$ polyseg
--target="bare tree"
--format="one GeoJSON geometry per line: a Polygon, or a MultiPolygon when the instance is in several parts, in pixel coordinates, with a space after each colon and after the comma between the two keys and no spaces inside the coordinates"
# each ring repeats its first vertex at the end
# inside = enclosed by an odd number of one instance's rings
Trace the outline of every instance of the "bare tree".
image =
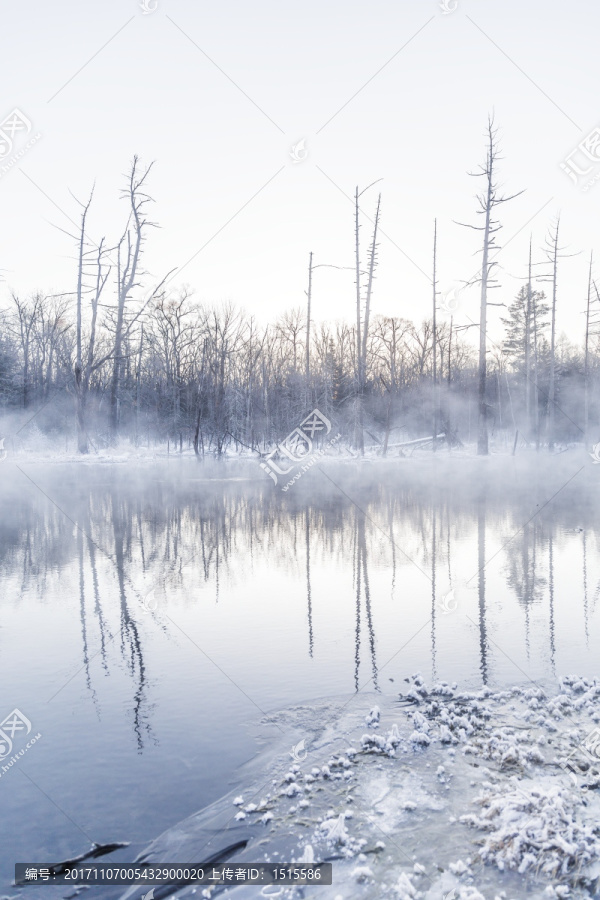
{"type": "Polygon", "coordinates": [[[590,339],[593,335],[598,340],[600,324],[600,293],[592,275],[593,254],[590,252],[590,260],[586,312],[586,324],[584,350],[584,439],[586,447],[589,446],[589,418],[590,380],[591,376],[590,369],[590,339]],[[590,295],[593,284],[595,295],[595,299],[590,295]]]}
{"type": "Polygon", "coordinates": [[[592,279],[593,252],[590,252],[590,257],[588,281],[587,293],[586,314],[584,349],[584,443],[587,449],[589,443],[588,439],[589,423],[589,352],[591,299],[592,279]]]}
{"type": "Polygon", "coordinates": [[[552,451],[555,441],[556,397],[556,323],[558,262],[560,258],[566,258],[577,254],[565,254],[559,244],[560,214],[558,214],[554,223],[546,237],[544,251],[546,258],[542,265],[550,264],[550,272],[537,280],[550,282],[552,286],[551,315],[551,331],[548,392],[547,401],[547,423],[548,449],[552,451]]]}
{"type": "Polygon", "coordinates": [[[433,281],[432,288],[433,292],[432,313],[432,332],[433,354],[433,437],[432,448],[435,453],[437,446],[438,418],[437,376],[437,219],[434,219],[433,257],[433,281]]]}
{"type": "Polygon", "coordinates": [[[53,368],[58,378],[58,371],[60,366],[66,367],[66,348],[64,338],[72,326],[67,317],[70,305],[66,294],[44,298],[44,302],[40,304],[38,320],[36,331],[36,343],[38,347],[39,361],[39,376],[42,396],[47,400],[53,381],[53,368]]]}
{"type": "MultiPolygon", "coordinates": [[[[307,302],[306,335],[305,362],[305,372],[307,399],[308,399],[310,388],[310,349],[311,327],[311,311],[312,289],[313,255],[311,250],[309,257],[308,279],[307,302]]],[[[307,401],[307,406],[309,405],[307,401]]]]}
{"type": "Polygon", "coordinates": [[[125,314],[126,304],[134,287],[139,286],[138,282],[140,259],[147,228],[156,226],[145,217],[145,207],[153,200],[143,189],[153,165],[152,163],[140,173],[139,157],[134,156],[125,188],[121,194],[129,203],[130,211],[126,227],[117,245],[117,304],[113,323],[114,331],[114,349],[112,361],[113,366],[110,387],[109,416],[109,430],[113,441],[117,434],[119,415],[119,391],[123,359],[123,346],[125,335],[125,314]]]}
{"type": "Polygon", "coordinates": [[[359,228],[359,198],[372,184],[359,193],[357,186],[355,192],[355,267],[356,289],[356,371],[357,393],[356,441],[360,453],[364,456],[364,394],[366,383],[367,340],[369,329],[370,308],[374,275],[376,263],[377,237],[380,209],[381,193],[378,198],[372,240],[369,253],[368,275],[364,319],[361,313],[361,278],[359,228]]]}
{"type": "Polygon", "coordinates": [[[369,332],[370,316],[373,282],[375,274],[377,247],[377,235],[379,222],[381,198],[381,194],[379,194],[377,204],[371,245],[369,251],[368,276],[365,304],[365,309],[363,329],[363,335],[361,344],[362,352],[362,357],[361,368],[363,389],[366,378],[367,340],[369,332]]]}
{"type": "MultiPolygon", "coordinates": [[[[84,382],[82,342],[82,309],[85,253],[86,243],[86,226],[88,213],[93,199],[94,187],[86,204],[80,203],[82,208],[78,247],[78,260],[76,298],[76,354],[74,370],[78,452],[85,454],[89,451],[87,432],[85,424],[85,402],[86,392],[84,382]]],[[[93,319],[89,350],[93,359],[93,346],[95,338],[95,330],[97,314],[97,305],[93,310],[93,319]]],[[[97,275],[101,276],[101,267],[99,266],[97,275]]]]}
{"type": "Polygon", "coordinates": [[[103,352],[96,358],[98,316],[100,300],[112,268],[104,263],[107,255],[103,237],[98,246],[87,238],[87,219],[94,195],[93,187],[86,203],[74,198],[81,208],[81,215],[79,233],[77,237],[68,235],[77,241],[78,251],[77,264],[76,311],[76,338],[74,372],[78,453],[87,454],[89,451],[89,442],[86,420],[86,407],[92,374],[103,366],[110,357],[110,352],[103,352]],[[87,350],[84,354],[83,323],[84,319],[83,302],[84,294],[90,294],[91,317],[87,342],[87,350]],[[91,280],[91,288],[85,285],[91,280]]]}
{"type": "Polygon", "coordinates": [[[30,402],[31,382],[30,369],[37,322],[44,299],[39,293],[26,300],[21,300],[16,293],[11,293],[16,312],[16,332],[20,346],[23,362],[22,407],[27,410],[30,402]]]}
{"type": "Polygon", "coordinates": [[[475,177],[483,177],[485,185],[484,190],[476,196],[479,206],[477,213],[484,216],[484,224],[480,226],[458,223],[483,233],[482,258],[481,275],[470,283],[481,283],[480,315],[479,330],[480,330],[478,376],[478,455],[488,455],[487,399],[486,394],[487,364],[486,354],[487,348],[487,312],[489,303],[488,298],[488,290],[498,286],[498,282],[493,276],[494,268],[499,264],[492,256],[501,249],[496,241],[496,236],[502,227],[494,215],[496,208],[502,204],[520,195],[524,191],[508,196],[499,196],[496,175],[497,164],[502,159],[499,148],[498,131],[495,125],[493,115],[489,115],[486,131],[486,160],[477,172],[468,173],[475,177]]]}
{"type": "Polygon", "coordinates": [[[395,401],[400,390],[404,385],[408,351],[407,346],[407,337],[412,331],[412,323],[403,319],[384,317],[378,317],[376,321],[376,334],[378,346],[375,354],[376,372],[388,396],[385,420],[385,428],[382,452],[383,457],[387,455],[389,439],[393,427],[395,401]]]}

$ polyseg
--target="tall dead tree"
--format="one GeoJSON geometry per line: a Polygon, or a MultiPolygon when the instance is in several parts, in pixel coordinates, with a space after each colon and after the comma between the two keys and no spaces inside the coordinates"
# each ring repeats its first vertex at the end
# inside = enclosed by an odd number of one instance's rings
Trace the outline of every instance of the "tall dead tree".
{"type": "Polygon", "coordinates": [[[138,447],[139,437],[139,428],[141,401],[141,383],[143,356],[144,334],[144,324],[142,323],[140,331],[140,336],[139,347],[137,357],[135,376],[136,391],[135,414],[135,446],[138,447]]]}
{"type": "Polygon", "coordinates": [[[555,405],[556,335],[556,313],[558,256],[559,252],[558,243],[560,220],[560,214],[557,218],[554,233],[549,236],[548,257],[552,266],[551,336],[550,353],[549,382],[547,415],[548,419],[548,450],[553,448],[555,436],[555,405]]]}
{"type": "Polygon", "coordinates": [[[510,359],[523,377],[523,392],[525,400],[525,422],[519,427],[523,434],[535,436],[536,445],[539,449],[540,396],[541,390],[539,380],[540,369],[539,358],[540,337],[542,350],[547,344],[544,333],[547,326],[546,317],[551,309],[545,304],[545,293],[533,288],[532,238],[530,235],[527,271],[523,285],[508,310],[508,316],[500,319],[507,329],[504,341],[503,354],[510,359]]]}
{"type": "Polygon", "coordinates": [[[376,263],[377,243],[377,233],[378,229],[380,212],[381,194],[379,194],[377,205],[371,246],[369,250],[369,255],[368,278],[365,305],[365,310],[363,328],[362,351],[362,365],[363,385],[366,378],[366,369],[367,349],[370,317],[371,303],[373,283],[376,263]]]}
{"type": "MultiPolygon", "coordinates": [[[[525,321],[525,346],[524,350],[525,374],[525,399],[527,428],[529,429],[531,425],[531,330],[532,304],[532,234],[530,234],[528,265],[527,295],[525,321]]],[[[536,385],[535,403],[538,402],[536,385]]]]}
{"type": "Polygon", "coordinates": [[[79,452],[88,453],[88,440],[86,420],[86,406],[93,374],[104,366],[111,358],[111,349],[107,348],[97,356],[97,331],[100,300],[112,268],[108,265],[105,272],[105,258],[104,237],[91,255],[95,271],[93,279],[93,285],[90,291],[91,318],[87,340],[87,350],[83,355],[83,366],[79,388],[76,392],[78,441],[79,452]]]}
{"type": "Polygon", "coordinates": [[[547,402],[547,427],[548,449],[552,451],[555,441],[556,397],[556,323],[558,259],[574,256],[578,254],[567,254],[563,252],[565,248],[559,247],[560,214],[558,214],[553,226],[547,234],[544,249],[545,259],[540,265],[549,265],[549,272],[537,280],[550,282],[552,286],[550,355],[549,364],[549,382],[547,402]]]}
{"type": "Polygon", "coordinates": [[[590,252],[590,258],[587,293],[585,335],[584,356],[584,443],[587,449],[589,443],[588,439],[589,423],[589,347],[591,316],[592,267],[593,265],[593,252],[590,252]]]}
{"type": "Polygon", "coordinates": [[[355,192],[355,248],[356,288],[356,357],[357,399],[358,405],[356,431],[356,441],[359,451],[364,455],[363,414],[362,407],[361,384],[361,363],[362,359],[361,336],[361,283],[359,225],[359,191],[357,186],[355,192]]]}
{"type": "MultiPolygon", "coordinates": [[[[93,188],[86,203],[75,199],[81,209],[80,226],[77,234],[73,235],[59,228],[77,243],[77,282],[75,294],[76,302],[76,330],[74,372],[74,389],[76,416],[78,452],[85,454],[89,451],[89,442],[86,412],[87,402],[93,375],[112,360],[114,377],[114,363],[117,353],[121,353],[122,340],[129,337],[129,332],[147,305],[161,289],[170,272],[154,290],[143,306],[125,328],[121,319],[120,337],[118,347],[98,339],[100,302],[112,268],[107,262],[112,251],[106,248],[104,236],[98,245],[87,236],[87,221],[94,194],[93,188]],[[88,315],[86,315],[85,299],[89,300],[88,315]]],[[[118,281],[120,297],[122,293],[122,279],[120,274],[118,281]]]]}
{"type": "Polygon", "coordinates": [[[83,276],[87,216],[93,197],[94,188],[93,187],[89,198],[86,204],[82,204],[82,209],[78,250],[78,264],[76,298],[76,357],[74,370],[75,384],[78,453],[87,454],[89,448],[85,420],[83,385],[82,329],[82,310],[83,276]]]}
{"type": "Polygon", "coordinates": [[[534,424],[536,451],[539,451],[540,441],[540,417],[539,390],[538,386],[540,375],[539,356],[538,339],[540,328],[540,323],[538,317],[538,303],[533,301],[532,306],[533,338],[533,382],[536,389],[534,407],[534,424]]]}
{"type": "Polygon", "coordinates": [[[584,438],[586,447],[589,446],[589,411],[590,381],[589,346],[590,340],[593,336],[598,338],[600,331],[600,292],[596,283],[592,276],[592,254],[590,254],[590,263],[586,317],[585,349],[584,368],[584,438]],[[592,285],[594,289],[595,298],[592,298],[591,291],[592,285]]]}
{"type": "Polygon", "coordinates": [[[117,305],[114,314],[114,348],[109,403],[109,431],[113,441],[117,434],[119,414],[119,394],[123,357],[126,304],[134,287],[138,286],[140,259],[147,228],[156,226],[145,217],[145,206],[153,200],[143,189],[153,165],[153,162],[140,174],[139,158],[134,155],[127,181],[127,185],[121,194],[129,202],[130,210],[126,228],[117,245],[117,305]]]}
{"type": "Polygon", "coordinates": [[[433,367],[433,450],[435,453],[437,446],[438,416],[437,377],[437,219],[434,219],[433,257],[433,291],[432,316],[433,367]]]}
{"type": "Polygon", "coordinates": [[[97,360],[96,355],[96,334],[100,299],[110,273],[110,266],[104,272],[104,262],[106,254],[103,237],[98,246],[87,238],[87,219],[94,193],[93,186],[86,203],[76,200],[81,208],[80,228],[77,236],[68,235],[77,240],[78,253],[77,262],[76,311],[76,337],[74,375],[74,388],[78,452],[84,454],[89,453],[89,443],[86,419],[86,407],[92,374],[110,359],[110,353],[105,353],[97,360]],[[87,347],[84,351],[84,339],[83,330],[84,318],[83,301],[86,294],[91,294],[91,316],[87,338],[87,347]],[[85,286],[91,280],[91,287],[85,286]]]}
{"type": "Polygon", "coordinates": [[[366,383],[366,367],[368,334],[373,281],[376,264],[377,236],[380,211],[381,193],[378,198],[372,241],[369,252],[369,260],[364,319],[362,315],[361,288],[360,248],[359,231],[359,199],[376,181],[359,193],[358,186],[355,191],[355,267],[356,289],[356,370],[357,392],[356,443],[361,455],[364,455],[364,394],[366,383]]]}
{"type": "Polygon", "coordinates": [[[449,330],[448,345],[448,350],[447,379],[448,393],[451,386],[451,374],[452,376],[451,367],[452,341],[453,332],[454,328],[453,323],[453,314],[450,318],[449,330]]]}
{"type": "Polygon", "coordinates": [[[309,257],[308,281],[307,300],[306,342],[305,359],[305,373],[307,400],[307,409],[309,405],[308,401],[310,396],[310,348],[311,326],[311,311],[312,289],[313,253],[311,250],[309,257]]]}
{"type": "Polygon", "coordinates": [[[486,386],[487,374],[487,316],[488,306],[492,305],[488,300],[488,290],[499,286],[497,280],[493,276],[494,268],[499,264],[493,257],[501,248],[496,241],[496,236],[502,227],[494,215],[496,208],[520,195],[524,191],[508,196],[499,196],[496,175],[497,164],[501,160],[497,128],[494,123],[494,116],[489,115],[486,131],[486,160],[477,172],[468,173],[474,177],[483,177],[485,185],[484,190],[476,196],[479,206],[477,213],[484,216],[484,225],[478,226],[464,223],[460,224],[483,233],[482,258],[481,275],[470,283],[481,283],[480,314],[479,328],[480,332],[478,374],[478,434],[477,451],[479,455],[488,455],[488,441],[486,386]]]}

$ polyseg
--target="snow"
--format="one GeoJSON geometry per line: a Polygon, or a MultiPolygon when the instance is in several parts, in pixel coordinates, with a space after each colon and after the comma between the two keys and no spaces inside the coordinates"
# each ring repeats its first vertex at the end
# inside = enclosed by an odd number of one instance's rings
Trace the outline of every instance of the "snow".
{"type": "MultiPolygon", "coordinates": [[[[516,900],[526,892],[531,898],[592,897],[600,875],[600,804],[595,792],[594,768],[586,757],[585,742],[594,727],[594,715],[600,695],[600,682],[573,677],[563,678],[552,696],[529,686],[502,691],[460,692],[456,684],[426,685],[421,675],[413,675],[400,701],[366,705],[368,698],[356,698],[354,712],[346,709],[332,721],[332,704],[312,711],[311,751],[306,766],[291,774],[283,768],[277,785],[269,836],[275,845],[292,810],[299,824],[294,833],[299,846],[294,858],[334,859],[334,889],[346,898],[363,897],[426,900],[447,896],[462,900],[516,900]],[[288,804],[291,787],[302,788],[306,798],[295,807],[288,804]],[[572,779],[564,760],[579,761],[577,785],[572,779]]],[[[321,885],[317,896],[333,900],[337,894],[321,885]]]]}
{"type": "MultiPolygon", "coordinates": [[[[269,715],[268,722],[279,726],[286,737],[249,768],[253,776],[242,780],[243,793],[232,793],[159,836],[137,857],[155,863],[198,861],[208,844],[211,852],[243,840],[247,845],[228,856],[228,865],[258,861],[311,864],[331,860],[334,884],[312,888],[284,887],[278,895],[285,900],[336,900],[441,900],[553,900],[597,897],[600,884],[600,782],[585,742],[595,729],[593,716],[600,700],[600,681],[568,676],[552,694],[527,686],[504,691],[461,692],[456,685],[426,685],[420,676],[411,676],[405,693],[396,700],[377,696],[378,717],[373,716],[375,697],[356,695],[351,702],[334,700],[269,715]],[[289,726],[310,736],[310,750],[304,763],[289,769],[289,726]],[[274,786],[265,798],[265,782],[274,786]],[[573,780],[565,759],[577,773],[573,780]],[[365,734],[365,718],[372,720],[365,734]]],[[[219,892],[219,897],[258,897],[260,889],[235,884],[219,892]]],[[[124,892],[121,900],[141,900],[144,890],[133,887],[124,892]]],[[[173,888],[171,897],[191,895],[193,887],[173,888]]]]}
{"type": "Polygon", "coordinates": [[[342,844],[346,843],[348,839],[348,833],[344,823],[345,821],[345,817],[344,813],[340,813],[338,817],[325,820],[320,826],[320,830],[324,833],[326,840],[342,844]]]}
{"type": "Polygon", "coordinates": [[[366,724],[371,726],[377,727],[380,720],[380,710],[378,706],[374,706],[369,713],[365,718],[366,724]]]}

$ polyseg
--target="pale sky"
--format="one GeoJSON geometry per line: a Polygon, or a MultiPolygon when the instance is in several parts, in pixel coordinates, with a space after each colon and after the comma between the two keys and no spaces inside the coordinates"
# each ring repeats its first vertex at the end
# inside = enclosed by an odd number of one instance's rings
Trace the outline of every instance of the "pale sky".
{"type": "MultiPolygon", "coordinates": [[[[581,340],[590,249],[600,257],[600,182],[583,192],[559,165],[600,122],[597,56],[600,8],[589,0],[565,4],[446,0],[451,11],[444,13],[438,0],[316,3],[263,1],[196,4],[186,0],[161,0],[145,15],[137,0],[104,0],[100,3],[59,0],[51,4],[10,4],[3,12],[2,94],[0,120],[17,108],[33,123],[30,134],[16,133],[12,153],[0,161],[0,299],[40,289],[48,293],[74,289],[76,275],[72,243],[57,227],[69,229],[80,214],[70,192],[83,199],[96,179],[96,196],[89,223],[92,237],[114,242],[123,227],[127,207],[118,194],[133,154],[155,164],[149,183],[156,229],[146,245],[147,285],[179,266],[170,286],[189,284],[200,301],[233,300],[265,322],[287,309],[304,304],[309,250],[317,263],[353,266],[353,190],[383,179],[363,196],[364,211],[372,216],[379,189],[382,193],[381,242],[372,311],[419,320],[429,315],[433,219],[438,217],[438,274],[442,292],[475,274],[480,236],[452,221],[478,222],[474,193],[482,181],[468,176],[485,159],[484,128],[492,108],[502,135],[501,181],[508,192],[527,191],[501,210],[504,240],[502,286],[492,300],[510,303],[525,272],[529,232],[538,249],[555,214],[561,210],[563,243],[581,255],[565,261],[560,268],[558,327],[575,340],[581,340]],[[4,173],[1,166],[39,132],[42,136],[4,173]],[[307,156],[294,162],[289,149],[303,139],[307,156]]],[[[320,268],[313,277],[315,319],[354,318],[353,273],[320,268]]],[[[465,295],[455,320],[478,320],[477,292],[465,295]]],[[[362,231],[365,259],[371,224],[365,219],[362,231]]],[[[498,335],[498,311],[492,312],[491,335],[498,335]]]]}

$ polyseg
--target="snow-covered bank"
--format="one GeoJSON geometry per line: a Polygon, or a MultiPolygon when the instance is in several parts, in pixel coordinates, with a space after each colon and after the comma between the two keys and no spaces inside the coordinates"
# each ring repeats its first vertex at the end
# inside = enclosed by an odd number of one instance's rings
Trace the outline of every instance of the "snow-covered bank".
{"type": "MultiPolygon", "coordinates": [[[[531,897],[595,897],[600,873],[599,777],[588,748],[596,749],[600,682],[570,677],[562,679],[558,693],[550,697],[534,685],[496,692],[463,693],[443,682],[429,689],[419,676],[413,676],[399,702],[367,709],[360,694],[338,713],[328,704],[315,717],[324,730],[308,746],[306,759],[289,766],[277,765],[269,790],[252,788],[232,801],[239,807],[234,819],[252,824],[259,834],[238,858],[255,858],[250,847],[262,846],[267,860],[334,860],[334,886],[305,889],[304,896],[349,900],[356,897],[432,900],[447,895],[464,900],[531,897]]],[[[298,710],[297,715],[308,725],[311,712],[298,710]]],[[[280,727],[294,720],[293,713],[281,716],[280,727]]],[[[280,896],[299,897],[291,888],[280,896]]]]}
{"type": "MultiPolygon", "coordinates": [[[[222,862],[234,868],[236,863],[333,861],[333,885],[309,887],[253,886],[160,888],[160,896],[208,898],[219,896],[336,900],[389,898],[400,900],[506,900],[598,897],[600,878],[600,779],[596,768],[600,682],[566,676],[552,695],[531,684],[502,691],[461,692],[444,681],[428,688],[419,675],[413,675],[397,701],[358,694],[346,702],[334,701],[283,711],[264,721],[275,742],[247,767],[245,785],[165,832],[140,853],[136,861],[197,864],[222,853],[222,862]]],[[[122,900],[141,900],[147,886],[121,889],[122,900]]],[[[65,888],[46,888],[45,897],[65,896],[65,888]]],[[[116,889],[94,888],[102,897],[117,897],[116,889]]]]}
{"type": "MultiPolygon", "coordinates": [[[[88,454],[78,453],[76,439],[71,435],[44,433],[33,423],[22,432],[13,433],[0,423],[0,461],[7,459],[25,462],[100,464],[112,463],[169,461],[195,459],[208,462],[216,459],[215,453],[208,450],[204,456],[198,457],[187,439],[181,449],[178,442],[142,440],[138,442],[121,437],[114,446],[90,445],[88,454]]],[[[332,443],[327,441],[314,443],[321,459],[345,462],[379,461],[389,463],[411,460],[444,459],[457,460],[477,458],[477,442],[465,440],[462,446],[449,447],[443,440],[439,441],[435,455],[430,442],[423,444],[423,439],[409,440],[399,444],[390,444],[384,457],[381,444],[372,443],[365,446],[364,457],[360,454],[346,436],[332,443]]],[[[510,459],[519,458],[539,459],[578,455],[589,461],[583,443],[558,444],[551,454],[543,445],[537,453],[534,445],[522,441],[514,448],[512,433],[503,433],[490,440],[490,457],[510,459]]],[[[255,449],[231,442],[223,451],[220,461],[258,462],[276,448],[276,444],[255,449]]]]}

